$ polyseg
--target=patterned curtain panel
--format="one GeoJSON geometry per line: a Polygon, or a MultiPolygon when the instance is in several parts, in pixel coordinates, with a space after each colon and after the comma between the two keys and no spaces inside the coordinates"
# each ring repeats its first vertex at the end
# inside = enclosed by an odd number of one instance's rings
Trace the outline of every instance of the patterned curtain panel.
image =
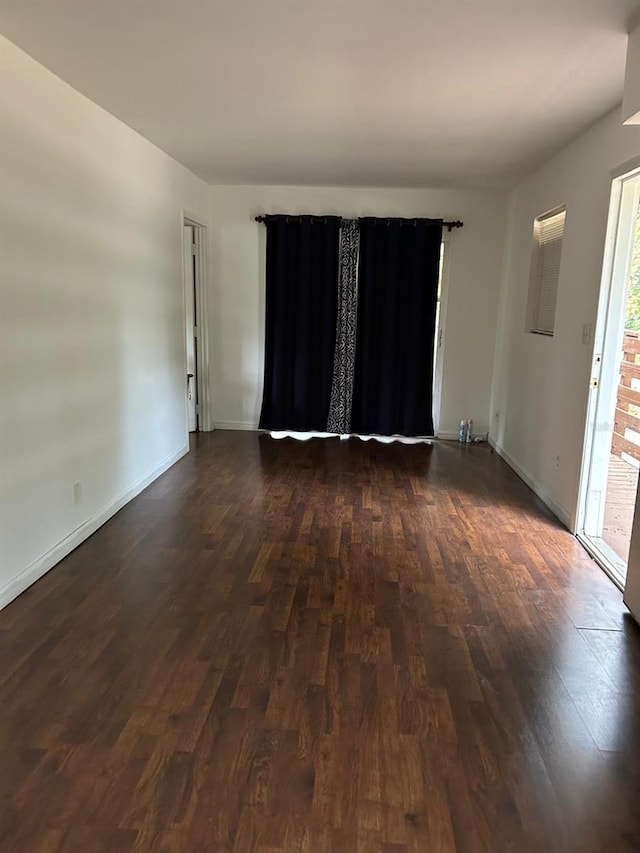
{"type": "Polygon", "coordinates": [[[359,220],[343,220],[341,230],[340,261],[340,275],[336,329],[336,338],[329,412],[326,429],[328,433],[345,434],[351,433],[351,415],[354,375],[357,322],[357,273],[359,249],[359,220]]]}

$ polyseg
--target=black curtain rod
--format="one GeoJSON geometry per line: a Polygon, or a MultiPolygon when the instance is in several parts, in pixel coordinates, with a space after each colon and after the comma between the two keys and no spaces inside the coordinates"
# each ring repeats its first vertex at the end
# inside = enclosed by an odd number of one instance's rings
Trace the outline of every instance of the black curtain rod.
{"type": "MultiPolygon", "coordinates": [[[[464,224],[461,220],[456,220],[454,221],[442,221],[443,228],[447,228],[450,233],[454,229],[462,228],[464,224]]],[[[259,215],[255,217],[255,222],[266,222],[272,215],[259,215]]],[[[301,218],[298,216],[289,216],[290,220],[291,219],[301,218]]],[[[379,217],[383,219],[388,217],[379,217]]],[[[321,216],[316,218],[322,218],[321,216]]]]}

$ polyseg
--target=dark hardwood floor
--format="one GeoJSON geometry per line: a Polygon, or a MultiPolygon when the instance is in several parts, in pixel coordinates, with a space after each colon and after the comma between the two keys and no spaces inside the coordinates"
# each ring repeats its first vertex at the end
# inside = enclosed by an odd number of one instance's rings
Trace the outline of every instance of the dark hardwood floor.
{"type": "Polygon", "coordinates": [[[334,440],[300,443],[247,433],[218,432],[197,437],[193,451],[0,615],[0,850],[21,853],[76,853],[148,851],[155,853],[352,853],[553,853],[620,853],[640,850],[640,631],[626,614],[620,594],[571,537],[487,446],[409,446],[334,440]]]}

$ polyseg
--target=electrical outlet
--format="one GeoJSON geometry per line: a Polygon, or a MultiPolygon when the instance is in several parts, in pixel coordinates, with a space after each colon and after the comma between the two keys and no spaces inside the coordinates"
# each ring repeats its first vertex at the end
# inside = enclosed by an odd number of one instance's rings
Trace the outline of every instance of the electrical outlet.
{"type": "Polygon", "coordinates": [[[82,483],[80,481],[73,483],[73,491],[74,503],[77,505],[81,504],[83,499],[82,487],[82,483]]]}
{"type": "Polygon", "coordinates": [[[559,470],[560,464],[560,455],[558,454],[555,459],[554,470],[559,470]]]}
{"type": "Polygon", "coordinates": [[[496,410],[494,416],[494,418],[496,422],[499,421],[499,410],[496,410]]]}

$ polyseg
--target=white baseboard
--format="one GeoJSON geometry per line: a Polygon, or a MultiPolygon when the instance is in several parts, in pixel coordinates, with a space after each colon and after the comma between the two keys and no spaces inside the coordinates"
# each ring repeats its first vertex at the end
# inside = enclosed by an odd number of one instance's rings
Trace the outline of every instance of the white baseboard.
{"type": "MultiPolygon", "coordinates": [[[[440,440],[451,441],[458,441],[459,436],[459,432],[438,432],[436,437],[440,440]]],[[[473,435],[475,439],[479,439],[480,442],[487,442],[488,436],[486,432],[475,433],[474,431],[473,435]]],[[[475,444],[475,441],[470,442],[475,444]]]]}
{"type": "Polygon", "coordinates": [[[234,421],[214,421],[214,429],[231,430],[256,431],[258,430],[258,425],[256,422],[234,421]]]}
{"type": "Polygon", "coordinates": [[[509,466],[545,504],[569,531],[573,532],[573,521],[570,513],[569,513],[545,492],[542,486],[507,453],[493,438],[489,437],[488,441],[495,451],[509,466]]]}
{"type": "Polygon", "coordinates": [[[189,451],[189,447],[187,444],[169,456],[149,474],[139,480],[123,493],[88,519],[80,526],[19,573],[0,589],[0,610],[7,605],[39,579],[104,524],[124,506],[141,492],[189,451]]]}

